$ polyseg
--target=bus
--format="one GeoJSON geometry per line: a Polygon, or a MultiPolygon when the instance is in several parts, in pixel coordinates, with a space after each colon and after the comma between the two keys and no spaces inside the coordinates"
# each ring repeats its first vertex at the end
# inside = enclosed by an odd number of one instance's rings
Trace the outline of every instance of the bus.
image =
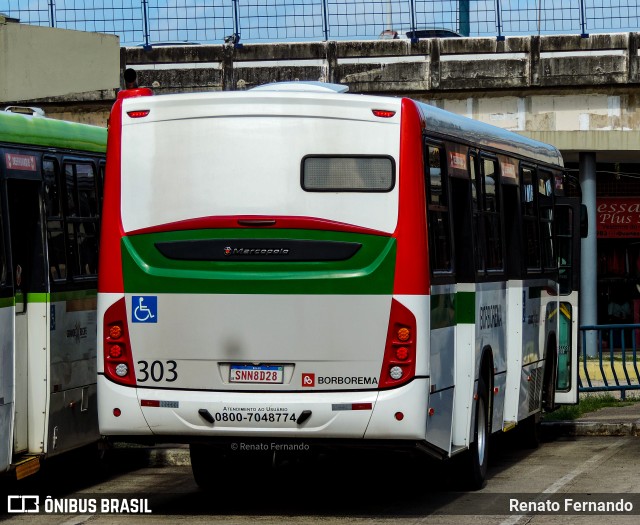
{"type": "Polygon", "coordinates": [[[378,447],[420,453],[443,460],[459,456],[469,485],[478,488],[486,483],[490,435],[516,428],[533,442],[541,411],[577,401],[577,334],[580,226],[580,186],[566,174],[557,148],[409,99],[346,93],[346,86],[313,82],[273,83],[238,92],[158,95],[143,87],[121,91],[111,111],[98,286],[99,343],[98,386],[100,433],[125,441],[189,443],[193,474],[200,487],[213,487],[219,472],[232,473],[241,452],[352,447],[378,447]]]}
{"type": "Polygon", "coordinates": [[[104,176],[107,128],[46,118],[39,108],[10,107],[0,112],[0,324],[1,330],[0,369],[0,473],[22,478],[39,471],[41,460],[99,441],[96,393],[97,289],[98,247],[102,181],[104,176]]]}

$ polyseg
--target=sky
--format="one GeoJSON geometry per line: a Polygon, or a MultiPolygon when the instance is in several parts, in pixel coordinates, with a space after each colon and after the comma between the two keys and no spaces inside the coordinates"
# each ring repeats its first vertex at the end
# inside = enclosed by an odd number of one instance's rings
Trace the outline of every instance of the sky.
{"type": "MultiPolygon", "coordinates": [[[[410,30],[413,22],[417,29],[439,27],[461,32],[459,5],[465,1],[410,0],[147,0],[146,25],[143,13],[143,0],[0,0],[0,11],[23,22],[38,25],[54,25],[60,28],[102,32],[119,35],[121,45],[136,45],[141,43],[176,42],[222,43],[225,37],[240,33],[241,42],[260,42],[308,40],[377,38],[384,29],[410,30]],[[412,18],[410,7],[412,3],[416,7],[412,18]]],[[[532,34],[599,32],[638,31],[640,24],[638,0],[467,0],[469,7],[469,36],[521,35],[532,34]]]]}

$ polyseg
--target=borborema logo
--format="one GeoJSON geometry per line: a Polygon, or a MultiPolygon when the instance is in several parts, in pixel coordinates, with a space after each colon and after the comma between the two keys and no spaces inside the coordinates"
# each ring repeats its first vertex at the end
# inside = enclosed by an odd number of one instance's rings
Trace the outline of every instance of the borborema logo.
{"type": "Polygon", "coordinates": [[[313,373],[302,373],[301,381],[303,387],[314,387],[315,385],[315,374],[313,373]]]}

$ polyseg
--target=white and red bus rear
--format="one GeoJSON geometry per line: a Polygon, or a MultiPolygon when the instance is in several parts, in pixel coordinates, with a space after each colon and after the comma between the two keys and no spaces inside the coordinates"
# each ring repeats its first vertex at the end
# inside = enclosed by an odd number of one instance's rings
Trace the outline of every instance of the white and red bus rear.
{"type": "Polygon", "coordinates": [[[576,201],[564,195],[562,160],[556,149],[409,99],[347,94],[341,86],[313,83],[286,83],[237,92],[154,96],[146,87],[121,91],[111,113],[101,243],[98,308],[101,327],[98,369],[100,433],[119,440],[190,443],[194,477],[203,487],[214,482],[216,462],[237,450],[289,449],[360,444],[421,450],[443,459],[468,450],[471,481],[481,487],[486,476],[489,436],[493,432],[535,422],[545,403],[552,405],[557,384],[568,402],[576,398],[577,256],[573,222],[561,247],[555,232],[556,207],[566,198],[572,218],[576,201]],[[560,284],[556,250],[563,250],[563,274],[572,286],[560,284]],[[560,374],[557,369],[560,346],[571,349],[560,374]],[[561,304],[570,310],[561,330],[558,312],[561,304]]]}

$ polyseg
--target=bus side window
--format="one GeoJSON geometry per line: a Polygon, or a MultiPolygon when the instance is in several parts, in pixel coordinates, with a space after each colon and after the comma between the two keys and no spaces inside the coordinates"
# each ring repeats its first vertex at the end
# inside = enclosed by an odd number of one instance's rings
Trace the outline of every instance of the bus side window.
{"type": "Polygon", "coordinates": [[[458,144],[452,145],[453,153],[448,149],[450,144],[447,144],[447,158],[449,162],[450,205],[450,213],[453,229],[453,265],[457,282],[475,282],[475,258],[471,248],[475,244],[474,233],[474,213],[471,203],[471,193],[473,189],[469,175],[469,167],[470,158],[465,148],[458,144]],[[452,170],[452,163],[457,164],[457,171],[452,170]]]}
{"type": "Polygon", "coordinates": [[[534,168],[523,167],[521,171],[521,205],[524,253],[525,267],[528,272],[539,272],[541,268],[540,243],[539,234],[537,179],[534,168]]]}
{"type": "Polygon", "coordinates": [[[500,198],[500,184],[498,166],[497,160],[484,158],[482,161],[482,175],[484,204],[483,208],[486,242],[486,254],[487,270],[504,270],[504,255],[502,237],[501,211],[500,198]]]}
{"type": "Polygon", "coordinates": [[[573,264],[572,249],[574,236],[573,225],[574,223],[573,210],[570,206],[564,205],[560,205],[555,208],[557,216],[555,221],[557,250],[558,258],[559,281],[561,294],[570,294],[573,290],[573,264]]]}
{"type": "Polygon", "coordinates": [[[5,247],[4,224],[2,216],[2,203],[0,199],[0,289],[4,289],[7,285],[7,278],[8,274],[7,267],[7,256],[5,247]]]}
{"type": "Polygon", "coordinates": [[[471,194],[473,219],[472,223],[474,244],[474,251],[476,266],[476,273],[483,274],[485,270],[484,245],[484,226],[481,220],[481,179],[479,175],[478,160],[476,154],[471,154],[469,160],[469,173],[471,181],[471,194]]]}
{"type": "Polygon", "coordinates": [[[98,195],[96,188],[96,171],[92,162],[66,162],[65,167],[67,218],[67,236],[73,261],[73,276],[78,277],[97,276],[97,257],[99,228],[98,195]]]}
{"type": "Polygon", "coordinates": [[[553,230],[553,188],[554,180],[552,174],[547,171],[540,170],[538,180],[539,213],[540,237],[542,265],[545,270],[555,270],[557,263],[554,251],[553,230]]]}
{"type": "Polygon", "coordinates": [[[443,152],[442,148],[432,145],[427,145],[428,156],[427,163],[427,214],[430,256],[430,267],[433,272],[452,272],[451,233],[449,215],[448,192],[445,175],[443,171],[445,164],[442,157],[443,152]]]}
{"type": "MultiPolygon", "coordinates": [[[[3,208],[4,204],[3,199],[0,199],[0,297],[4,297],[8,295],[13,295],[9,287],[10,283],[8,280],[8,255],[7,250],[9,239],[5,239],[5,225],[4,212],[3,208]]],[[[0,176],[3,176],[3,171],[2,164],[0,161],[0,176]]],[[[0,149],[0,156],[4,153],[2,149],[0,149]]]]}
{"type": "Polygon", "coordinates": [[[53,280],[66,280],[67,274],[67,257],[63,217],[60,197],[59,170],[57,161],[52,159],[45,159],[43,163],[44,185],[44,198],[47,227],[47,237],[49,268],[50,275],[53,280]]]}

